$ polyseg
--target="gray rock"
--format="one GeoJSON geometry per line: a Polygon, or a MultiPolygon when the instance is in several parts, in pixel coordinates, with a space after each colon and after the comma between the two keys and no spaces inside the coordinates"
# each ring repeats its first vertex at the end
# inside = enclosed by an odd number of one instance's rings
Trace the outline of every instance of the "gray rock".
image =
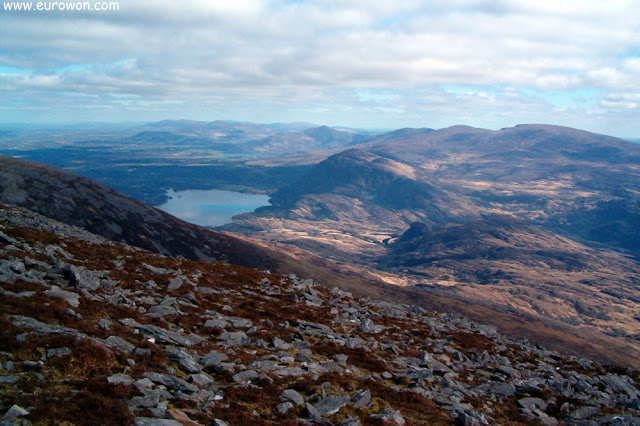
{"type": "Polygon", "coordinates": [[[371,403],[372,398],[371,393],[368,388],[357,392],[351,396],[351,401],[353,404],[353,409],[357,409],[361,407],[368,407],[371,403]]]}
{"type": "Polygon", "coordinates": [[[232,376],[232,380],[237,383],[249,383],[258,379],[260,374],[253,370],[246,370],[232,376]]]}
{"type": "MultiPolygon", "coordinates": [[[[36,292],[30,291],[24,291],[17,293],[6,291],[2,288],[0,286],[0,295],[9,297],[20,298],[25,298],[32,297],[35,293],[36,292]]],[[[5,281],[2,279],[2,275],[0,275],[0,282],[5,281]]]]}
{"type": "Polygon", "coordinates": [[[181,368],[185,371],[189,373],[200,373],[202,370],[202,366],[195,360],[193,356],[181,348],[166,347],[165,350],[169,358],[174,361],[178,363],[181,368]]]}
{"type": "Polygon", "coordinates": [[[619,414],[617,415],[609,415],[597,418],[596,420],[598,424],[604,424],[610,426],[640,426],[640,418],[633,416],[629,414],[619,414]]]}
{"type": "Polygon", "coordinates": [[[98,324],[99,327],[104,330],[109,330],[113,322],[108,319],[100,319],[97,324],[98,324]]]}
{"type": "Polygon", "coordinates": [[[456,425],[461,426],[479,426],[482,424],[479,419],[476,418],[471,415],[464,412],[458,412],[457,414],[456,421],[456,425]]]}
{"type": "Polygon", "coordinates": [[[182,423],[175,420],[144,417],[137,417],[134,421],[135,426],[182,426],[182,423]]]}
{"type": "Polygon", "coordinates": [[[287,401],[277,405],[276,410],[279,414],[283,416],[287,414],[290,410],[294,408],[294,406],[291,402],[287,401]]]}
{"type": "Polygon", "coordinates": [[[582,406],[568,413],[567,417],[574,420],[586,420],[590,418],[599,414],[601,410],[599,407],[589,406],[582,406]]]}
{"type": "Polygon", "coordinates": [[[108,377],[107,378],[107,382],[110,384],[127,384],[125,385],[133,384],[136,380],[125,374],[115,374],[108,377]]]}
{"type": "Polygon", "coordinates": [[[74,283],[77,287],[82,289],[86,289],[90,291],[96,291],[100,286],[100,278],[105,277],[107,273],[103,271],[91,271],[86,268],[82,266],[65,265],[65,269],[69,272],[72,278],[74,283]]]}
{"type": "Polygon", "coordinates": [[[519,405],[523,408],[527,409],[533,412],[536,408],[540,410],[545,411],[547,407],[547,405],[543,400],[539,398],[534,398],[529,397],[523,398],[518,400],[519,405]]]}
{"type": "Polygon", "coordinates": [[[267,360],[262,361],[259,360],[251,362],[247,368],[255,370],[261,373],[272,371],[280,367],[279,362],[275,361],[267,360]]]}
{"type": "Polygon", "coordinates": [[[148,389],[154,386],[154,383],[150,380],[147,378],[143,378],[145,379],[140,379],[134,382],[134,386],[139,390],[146,389],[148,389]]]}
{"type": "Polygon", "coordinates": [[[113,350],[117,350],[121,352],[131,353],[135,350],[136,346],[130,343],[118,336],[111,336],[104,340],[104,344],[108,347],[113,350]]]}
{"type": "Polygon", "coordinates": [[[156,267],[153,266],[145,263],[142,263],[142,268],[152,272],[159,275],[163,275],[175,272],[175,271],[167,269],[156,267]]]}
{"type": "Polygon", "coordinates": [[[120,323],[140,330],[146,335],[155,339],[161,342],[181,346],[192,346],[207,339],[192,334],[187,336],[181,333],[173,332],[151,324],[141,324],[132,319],[128,318],[126,319],[119,320],[120,323]]]}
{"type": "Polygon", "coordinates": [[[20,243],[16,240],[13,238],[8,236],[4,233],[1,230],[0,233],[0,238],[10,244],[15,245],[19,245],[20,243]]]}
{"type": "Polygon", "coordinates": [[[187,382],[179,378],[166,374],[159,373],[153,372],[145,372],[143,375],[148,378],[155,383],[161,384],[169,388],[189,393],[193,393],[198,391],[198,388],[194,385],[187,382]]]}
{"type": "Polygon", "coordinates": [[[200,362],[201,366],[208,367],[218,365],[228,360],[228,356],[226,354],[217,352],[216,351],[212,351],[207,354],[201,357],[200,362]]]}
{"type": "Polygon", "coordinates": [[[333,426],[333,424],[328,420],[323,418],[313,405],[307,403],[305,408],[309,419],[315,423],[327,426],[333,426]]]}
{"type": "Polygon", "coordinates": [[[60,298],[64,300],[73,307],[78,307],[80,304],[80,295],[76,293],[64,290],[57,286],[53,285],[45,292],[46,295],[60,298]]]}
{"type": "Polygon", "coordinates": [[[516,392],[515,386],[511,383],[495,383],[491,385],[490,391],[495,394],[507,397],[515,396],[516,392]]]}
{"type": "Polygon", "coordinates": [[[218,419],[214,419],[212,426],[229,426],[229,424],[225,421],[218,419]]]}
{"type": "Polygon", "coordinates": [[[218,338],[218,340],[227,346],[233,347],[238,346],[243,346],[247,345],[252,342],[248,336],[247,336],[245,332],[239,331],[241,332],[225,332],[221,334],[218,338]]]}
{"type": "Polygon", "coordinates": [[[274,374],[281,377],[289,376],[296,377],[301,376],[307,374],[307,371],[306,371],[301,368],[296,366],[291,366],[293,367],[287,367],[280,369],[274,371],[274,374]]]}
{"type": "Polygon", "coordinates": [[[420,368],[422,369],[411,370],[407,372],[403,373],[404,376],[412,380],[425,379],[427,379],[433,376],[433,372],[431,369],[425,368],[420,368]]]}
{"type": "Polygon", "coordinates": [[[375,325],[373,321],[369,318],[367,317],[362,317],[360,321],[359,331],[365,333],[371,333],[375,332],[375,325]]]}
{"type": "Polygon", "coordinates": [[[355,418],[347,418],[347,419],[343,421],[338,425],[341,426],[359,426],[360,424],[360,423],[359,419],[355,418]]]}
{"type": "Polygon", "coordinates": [[[29,411],[19,406],[14,404],[2,417],[3,420],[11,420],[15,419],[29,415],[29,411]]]}
{"type": "Polygon", "coordinates": [[[31,329],[38,334],[42,335],[61,334],[66,334],[76,336],[81,334],[77,330],[57,325],[48,324],[41,322],[29,317],[14,315],[10,316],[14,325],[21,328],[31,329]]]}
{"type": "Polygon", "coordinates": [[[138,408],[136,407],[151,408],[155,407],[159,404],[161,393],[159,390],[153,391],[148,390],[144,389],[143,396],[136,396],[127,401],[126,406],[138,408]]]}
{"type": "Polygon", "coordinates": [[[340,364],[340,365],[345,366],[347,365],[348,355],[342,354],[337,354],[332,357],[340,364]]]}
{"type": "Polygon", "coordinates": [[[391,424],[400,425],[405,425],[405,421],[402,414],[399,410],[395,410],[388,408],[377,414],[369,416],[372,418],[382,420],[383,422],[387,422],[391,424]]]}
{"type": "Polygon", "coordinates": [[[288,401],[292,402],[297,405],[300,406],[304,404],[304,397],[299,393],[293,389],[286,389],[280,394],[279,399],[284,402],[288,401]]]}
{"type": "Polygon", "coordinates": [[[48,349],[46,354],[47,358],[61,357],[68,356],[72,354],[72,351],[67,347],[64,347],[60,348],[48,349]]]}
{"type": "Polygon", "coordinates": [[[288,343],[276,336],[275,338],[274,336],[272,343],[275,349],[278,350],[286,351],[292,348],[292,345],[288,343]]]}
{"type": "Polygon", "coordinates": [[[521,378],[521,373],[517,370],[511,367],[507,366],[498,366],[495,371],[508,377],[508,378],[517,379],[521,378]]]}
{"type": "Polygon", "coordinates": [[[321,401],[314,405],[314,407],[320,415],[325,416],[330,416],[338,412],[341,408],[345,406],[349,403],[351,399],[348,395],[338,396],[329,396],[321,401]]]}
{"type": "Polygon", "coordinates": [[[18,382],[19,378],[16,376],[0,376],[0,384],[14,384],[18,382]]]}
{"type": "Polygon", "coordinates": [[[210,328],[225,329],[231,326],[230,322],[223,318],[214,318],[216,319],[212,319],[205,321],[204,326],[205,327],[210,328]]]}
{"type": "Polygon", "coordinates": [[[188,378],[188,382],[193,384],[197,386],[202,389],[210,387],[214,382],[214,380],[208,375],[204,373],[200,373],[196,374],[191,374],[188,378]]]}
{"type": "Polygon", "coordinates": [[[630,379],[628,377],[624,377],[617,375],[609,374],[605,376],[600,378],[601,383],[607,388],[611,389],[614,393],[618,393],[625,392],[631,397],[637,397],[640,393],[640,391],[629,382],[630,379]]]}
{"type": "Polygon", "coordinates": [[[167,288],[169,290],[174,290],[178,289],[182,286],[185,281],[185,277],[183,276],[177,276],[171,280],[167,288]]]}
{"type": "Polygon", "coordinates": [[[310,322],[300,320],[296,320],[296,325],[305,330],[305,333],[311,335],[333,335],[333,332],[330,327],[326,326],[326,325],[310,322]]]}

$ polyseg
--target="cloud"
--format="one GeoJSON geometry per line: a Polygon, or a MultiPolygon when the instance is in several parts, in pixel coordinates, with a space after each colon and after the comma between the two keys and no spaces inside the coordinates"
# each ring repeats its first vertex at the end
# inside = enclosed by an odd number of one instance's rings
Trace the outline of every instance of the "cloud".
{"type": "Polygon", "coordinates": [[[403,121],[408,113],[416,123],[473,121],[493,125],[496,120],[482,119],[488,101],[494,117],[527,116],[549,122],[560,114],[544,93],[571,92],[588,89],[597,91],[599,99],[566,96],[576,103],[563,106],[566,119],[582,125],[577,110],[586,113],[597,108],[615,124],[622,105],[631,107],[640,91],[637,75],[640,70],[640,8],[630,1],[525,1],[437,0],[431,1],[339,0],[235,0],[231,2],[200,0],[141,0],[134,2],[120,1],[120,11],[26,13],[0,12],[0,104],[26,107],[66,108],[67,103],[109,111],[110,120],[130,116],[125,108],[149,107],[140,119],[163,118],[158,114],[182,112],[183,116],[206,114],[212,104],[230,106],[219,109],[235,116],[254,114],[257,122],[267,110],[271,117],[280,110],[279,120],[299,120],[302,111],[324,111],[318,118],[343,119],[345,125],[364,123],[370,115],[403,121]],[[447,92],[446,86],[473,86],[473,95],[447,92]],[[330,116],[333,107],[350,113],[330,116]],[[519,89],[532,91],[523,97],[519,89]]]}

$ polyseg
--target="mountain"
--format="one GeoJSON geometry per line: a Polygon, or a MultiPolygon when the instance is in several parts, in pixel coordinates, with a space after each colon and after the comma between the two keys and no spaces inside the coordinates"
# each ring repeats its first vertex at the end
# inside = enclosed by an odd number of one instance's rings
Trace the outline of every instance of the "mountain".
{"type": "Polygon", "coordinates": [[[426,175],[414,167],[358,149],[351,149],[332,156],[318,164],[297,180],[273,194],[269,206],[258,209],[255,214],[238,215],[225,229],[240,232],[247,229],[253,236],[258,229],[270,230],[259,236],[289,241],[294,237],[298,246],[311,248],[333,258],[348,258],[354,254],[361,254],[370,250],[372,241],[381,241],[403,231],[413,221],[424,221],[438,223],[459,220],[475,213],[468,210],[464,200],[452,197],[450,193],[439,186],[436,178],[426,175]],[[337,231],[341,232],[340,240],[335,243],[337,231]],[[307,238],[311,234],[313,242],[307,238]],[[349,247],[354,243],[358,247],[349,247]]]}
{"type": "Polygon", "coordinates": [[[415,223],[399,238],[388,245],[388,251],[378,261],[381,269],[410,277],[414,284],[478,303],[503,306],[508,309],[522,310],[623,338],[632,346],[639,347],[640,336],[637,332],[638,317],[637,313],[640,308],[640,264],[612,252],[598,251],[520,220],[503,216],[490,216],[477,221],[461,224],[447,224],[436,226],[415,223]]]}
{"type": "Polygon", "coordinates": [[[216,259],[265,269],[276,268],[276,263],[266,250],[233,237],[188,223],[157,209],[137,201],[100,184],[67,171],[12,157],[0,156],[0,202],[23,207],[68,224],[79,227],[112,240],[122,242],[169,256],[180,256],[191,259],[216,259]]]}
{"type": "Polygon", "coordinates": [[[292,155],[343,148],[359,143],[367,137],[366,134],[348,130],[338,130],[325,126],[308,128],[303,131],[290,131],[278,133],[263,139],[246,143],[242,147],[242,152],[248,156],[272,156],[292,155]]]}
{"type": "Polygon", "coordinates": [[[384,135],[368,143],[372,152],[418,167],[427,169],[454,187],[461,196],[470,197],[479,207],[496,209],[513,214],[559,233],[592,245],[604,245],[640,257],[640,213],[638,209],[640,194],[634,189],[640,187],[640,145],[620,139],[565,127],[545,125],[521,125],[516,127],[493,131],[462,126],[395,137],[384,135]]]}
{"type": "Polygon", "coordinates": [[[640,145],[614,138],[559,126],[525,125],[497,131],[460,126],[443,129],[403,129],[368,139],[365,143],[321,161],[304,176],[272,194],[271,206],[237,218],[225,229],[303,248],[333,261],[354,264],[392,285],[418,286],[427,293],[492,308],[481,320],[489,322],[496,311],[524,314],[544,322],[563,323],[576,330],[588,330],[610,336],[636,351],[640,350],[640,336],[637,332],[639,302],[640,212],[640,145]]]}
{"type": "Polygon", "coordinates": [[[268,273],[227,264],[167,257],[112,241],[20,208],[0,204],[0,410],[3,424],[237,425],[354,424],[438,425],[463,424],[636,424],[640,419],[640,374],[635,370],[600,364],[581,356],[567,356],[526,341],[506,338],[490,327],[456,316],[430,311],[418,306],[357,297],[347,292],[318,285],[314,280],[268,273]]]}

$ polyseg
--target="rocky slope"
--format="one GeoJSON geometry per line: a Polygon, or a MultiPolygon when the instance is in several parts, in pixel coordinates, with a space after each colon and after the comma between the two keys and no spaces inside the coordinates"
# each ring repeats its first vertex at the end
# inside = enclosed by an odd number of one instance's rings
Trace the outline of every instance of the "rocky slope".
{"type": "Polygon", "coordinates": [[[109,423],[145,425],[248,424],[529,424],[640,424],[639,372],[609,367],[581,358],[564,356],[528,342],[509,340],[492,329],[458,317],[424,310],[416,306],[382,302],[319,286],[311,279],[277,275],[220,263],[170,258],[114,242],[19,208],[0,205],[0,366],[0,405],[4,424],[84,424],[109,423]]]}
{"type": "Polygon", "coordinates": [[[225,260],[238,264],[267,269],[277,267],[276,262],[266,250],[233,237],[185,222],[158,209],[146,205],[109,188],[65,170],[11,157],[0,156],[0,201],[27,208],[65,223],[80,227],[107,238],[150,250],[164,255],[181,256],[192,259],[206,259],[225,260]]]}

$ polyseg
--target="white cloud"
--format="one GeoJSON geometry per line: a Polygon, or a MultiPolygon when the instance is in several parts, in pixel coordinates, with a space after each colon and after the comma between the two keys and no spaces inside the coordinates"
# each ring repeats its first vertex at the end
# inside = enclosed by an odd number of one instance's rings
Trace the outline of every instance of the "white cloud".
{"type": "MultiPolygon", "coordinates": [[[[418,120],[465,120],[473,117],[474,109],[464,106],[464,114],[458,113],[462,100],[480,108],[488,101],[495,116],[530,115],[547,122],[559,117],[543,96],[533,104],[517,94],[519,88],[553,92],[585,88],[604,91],[600,101],[561,109],[586,112],[597,107],[613,120],[621,107],[638,101],[621,100],[620,95],[639,93],[640,9],[633,1],[526,1],[436,0],[428,2],[413,0],[392,1],[384,0],[311,0],[291,3],[284,0],[185,1],[141,0],[134,2],[120,2],[120,12],[0,14],[0,65],[26,70],[13,75],[0,75],[0,85],[9,94],[0,96],[0,103],[15,103],[10,94],[29,92],[21,101],[26,109],[47,101],[64,108],[64,102],[100,107],[113,111],[122,106],[117,96],[128,97],[128,104],[174,105],[177,101],[186,113],[202,114],[210,103],[247,106],[258,114],[277,105],[284,121],[298,110],[327,111],[339,104],[347,125],[360,109],[368,114],[396,114],[426,110],[443,118],[413,116],[418,120]],[[442,90],[445,85],[476,86],[473,99],[442,90]],[[348,94],[369,89],[370,99],[348,94]],[[495,94],[491,87],[512,88],[495,94]],[[368,101],[385,98],[387,103],[368,101]],[[429,109],[428,101],[439,107],[429,109]],[[289,101],[297,108],[286,108],[289,101]],[[428,93],[424,98],[413,94],[428,93]]],[[[475,121],[482,122],[483,109],[477,109],[475,121]]],[[[578,122],[576,114],[564,118],[578,122]]]]}

